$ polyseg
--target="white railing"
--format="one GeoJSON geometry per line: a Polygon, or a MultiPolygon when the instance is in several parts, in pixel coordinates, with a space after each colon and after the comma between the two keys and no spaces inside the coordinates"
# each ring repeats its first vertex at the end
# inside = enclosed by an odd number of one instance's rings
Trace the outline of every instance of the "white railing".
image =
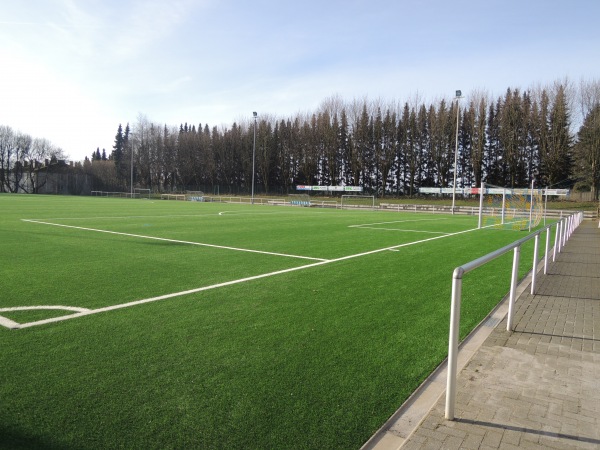
{"type": "Polygon", "coordinates": [[[553,261],[575,229],[583,219],[583,214],[579,212],[564,218],[558,222],[549,225],[515,242],[456,268],[453,274],[449,342],[445,418],[453,421],[455,405],[460,316],[460,312],[462,292],[462,279],[465,274],[512,250],[514,251],[507,319],[507,331],[513,331],[513,323],[514,305],[518,280],[518,273],[520,253],[520,249],[523,243],[535,238],[531,286],[531,295],[535,293],[537,275],[539,248],[539,236],[546,231],[546,237],[544,261],[544,274],[548,273],[547,268],[549,252],[550,234],[552,226],[556,225],[555,243],[552,256],[553,261]]]}

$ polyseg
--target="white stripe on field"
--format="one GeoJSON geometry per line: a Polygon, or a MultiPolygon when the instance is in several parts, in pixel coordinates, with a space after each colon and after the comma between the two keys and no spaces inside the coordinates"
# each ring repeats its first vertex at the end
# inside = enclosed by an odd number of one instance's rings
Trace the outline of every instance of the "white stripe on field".
{"type": "Polygon", "coordinates": [[[323,261],[311,264],[273,272],[254,276],[198,288],[164,295],[106,307],[86,311],[65,316],[51,318],[23,324],[18,324],[17,328],[25,328],[50,323],[57,322],[79,317],[115,310],[177,297],[237,284],[290,272],[329,263],[332,260],[323,261]]]}
{"type": "Polygon", "coordinates": [[[29,219],[21,219],[22,221],[48,225],[67,228],[111,234],[146,239],[177,243],[190,245],[194,245],[214,248],[245,252],[285,257],[317,261],[327,261],[326,259],[295,255],[247,249],[238,248],[226,246],[179,240],[143,235],[120,232],[83,227],[60,224],[29,219]]]}
{"type": "MultiPolygon", "coordinates": [[[[135,219],[154,218],[159,219],[163,218],[167,219],[171,218],[188,217],[202,217],[219,216],[225,213],[215,213],[193,214],[180,214],[158,215],[143,215],[121,216],[99,216],[77,217],[61,217],[45,218],[42,220],[105,220],[128,219],[135,219]]],[[[279,212],[260,211],[262,212],[248,212],[243,214],[254,214],[258,215],[271,214],[275,214],[279,212]]],[[[43,219],[37,219],[21,219],[24,220],[40,221],[43,219]]],[[[232,211],[234,214],[238,212],[232,211]]]]}
{"type": "Polygon", "coordinates": [[[0,325],[10,329],[17,329],[22,327],[22,325],[9,319],[2,316],[0,316],[0,325]]]}
{"type": "Polygon", "coordinates": [[[201,292],[269,277],[301,270],[341,261],[388,251],[397,251],[397,249],[448,237],[466,233],[477,230],[477,228],[449,234],[411,242],[398,245],[370,251],[329,260],[322,260],[318,262],[302,266],[277,271],[245,278],[193,289],[135,301],[101,308],[92,310],[84,311],[66,316],[57,317],[21,324],[9,321],[17,326],[9,328],[26,328],[75,318],[134,306],[201,292]]]}
{"type": "MultiPolygon", "coordinates": [[[[45,305],[41,306],[32,306],[12,307],[0,308],[0,312],[26,311],[35,310],[64,310],[68,311],[81,312],[90,311],[90,309],[86,308],[56,305],[45,305]]],[[[13,329],[21,328],[23,326],[19,323],[11,320],[7,318],[0,315],[0,325],[13,329]]]]}
{"type": "Polygon", "coordinates": [[[22,311],[35,310],[64,310],[77,312],[81,312],[90,311],[90,309],[86,308],[68,306],[56,305],[42,305],[40,306],[32,306],[12,307],[0,308],[0,312],[22,311]]]}
{"type": "Polygon", "coordinates": [[[350,228],[357,227],[366,227],[375,225],[394,224],[398,223],[415,222],[431,221],[435,221],[450,220],[447,218],[436,218],[434,219],[412,219],[393,221],[386,222],[372,223],[355,225],[351,225],[347,226],[350,228]]]}
{"type": "Polygon", "coordinates": [[[362,226],[357,228],[365,229],[369,229],[387,231],[408,232],[423,233],[438,234],[442,234],[444,235],[449,233],[443,232],[432,231],[418,230],[412,230],[397,228],[372,227],[366,226],[362,226]]]}
{"type": "MultiPolygon", "coordinates": [[[[187,214],[165,215],[144,215],[122,216],[99,216],[77,217],[62,217],[44,218],[43,220],[106,220],[126,219],[155,218],[161,218],[188,217],[198,217],[215,216],[215,213],[208,214],[187,214]]],[[[43,219],[28,219],[31,220],[41,220],[43,219]]],[[[21,220],[27,220],[26,218],[21,220]]]]}

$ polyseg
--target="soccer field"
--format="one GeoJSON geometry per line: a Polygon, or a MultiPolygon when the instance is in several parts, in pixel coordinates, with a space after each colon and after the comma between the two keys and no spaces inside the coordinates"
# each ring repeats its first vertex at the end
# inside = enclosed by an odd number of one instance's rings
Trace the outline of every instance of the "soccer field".
{"type": "MultiPolygon", "coordinates": [[[[312,208],[79,197],[0,195],[0,339],[2,344],[0,376],[0,448],[359,448],[447,355],[451,276],[454,268],[518,239],[526,233],[494,229],[477,230],[477,217],[376,211],[355,211],[312,208]]],[[[471,273],[464,281],[461,334],[462,338],[499,302],[510,286],[510,254],[471,273]]],[[[522,275],[531,267],[532,244],[522,247],[522,275]]]]}

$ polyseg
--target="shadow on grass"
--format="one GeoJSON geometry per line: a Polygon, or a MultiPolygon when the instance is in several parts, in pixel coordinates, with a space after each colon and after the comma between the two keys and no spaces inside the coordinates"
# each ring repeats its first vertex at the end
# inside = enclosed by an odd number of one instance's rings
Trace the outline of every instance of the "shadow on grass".
{"type": "Polygon", "coordinates": [[[23,432],[14,428],[8,428],[4,425],[0,425],[0,449],[23,450],[37,449],[42,450],[64,450],[70,448],[55,442],[45,437],[27,435],[23,432]]]}

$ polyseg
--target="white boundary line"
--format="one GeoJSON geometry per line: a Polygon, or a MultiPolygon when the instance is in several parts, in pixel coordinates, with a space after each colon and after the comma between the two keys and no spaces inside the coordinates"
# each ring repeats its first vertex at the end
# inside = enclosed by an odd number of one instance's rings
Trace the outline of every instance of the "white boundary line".
{"type": "Polygon", "coordinates": [[[361,226],[360,229],[369,229],[385,231],[407,232],[422,233],[437,234],[441,234],[445,235],[449,233],[443,232],[432,231],[418,230],[413,230],[397,228],[372,227],[366,226],[361,226]]]}
{"type": "Polygon", "coordinates": [[[57,305],[43,305],[41,306],[32,306],[12,307],[0,308],[0,312],[20,311],[35,310],[64,310],[78,312],[83,312],[91,310],[87,308],[67,306],[57,305]]]}
{"type": "Polygon", "coordinates": [[[4,326],[6,328],[13,329],[17,329],[21,328],[21,324],[20,324],[2,316],[0,316],[0,326],[4,326]]]}
{"type": "Polygon", "coordinates": [[[450,220],[447,218],[437,218],[433,219],[412,219],[393,221],[373,223],[353,225],[350,225],[347,227],[352,228],[358,228],[367,227],[375,225],[395,224],[397,223],[418,222],[431,221],[435,221],[450,220]]]}
{"type": "Polygon", "coordinates": [[[67,320],[84,316],[110,311],[172,298],[242,283],[269,277],[301,270],[378,253],[389,251],[397,251],[397,249],[444,238],[462,234],[478,230],[476,228],[444,235],[383,248],[329,260],[323,260],[310,264],[240,279],[198,288],[130,302],[96,309],[79,312],[66,316],[62,316],[21,324],[12,321],[0,316],[0,325],[6,326],[1,319],[10,323],[15,326],[9,326],[8,328],[18,329],[25,328],[67,320]]]}
{"type": "MultiPolygon", "coordinates": [[[[159,218],[189,217],[200,217],[215,216],[214,212],[210,214],[186,214],[164,215],[146,215],[124,216],[101,216],[79,217],[60,217],[46,218],[43,220],[104,220],[127,219],[159,218]]],[[[33,218],[31,219],[20,219],[23,220],[30,220],[37,221],[42,220],[33,218]]]]}
{"type": "Polygon", "coordinates": [[[327,261],[326,259],[303,256],[271,252],[225,246],[188,241],[179,240],[143,235],[120,232],[83,227],[60,224],[30,219],[21,219],[22,221],[41,224],[80,230],[89,231],[132,237],[169,242],[200,246],[237,251],[262,254],[276,256],[317,261],[327,261]]]}
{"type": "MultiPolygon", "coordinates": [[[[164,218],[166,219],[178,217],[202,217],[221,216],[226,214],[229,215],[229,212],[226,211],[217,213],[189,214],[180,214],[158,215],[145,215],[123,216],[100,216],[78,217],[66,217],[46,218],[43,220],[96,220],[133,219],[155,218],[158,219],[164,218]]],[[[251,214],[255,215],[272,214],[278,213],[278,211],[263,211],[259,212],[244,212],[239,214],[251,214]]],[[[24,220],[40,221],[42,220],[33,218],[31,219],[21,219],[24,220]]],[[[232,214],[237,214],[237,211],[231,211],[232,214]]]]}
{"type": "Polygon", "coordinates": [[[412,219],[402,220],[383,222],[364,224],[354,225],[350,225],[347,227],[352,228],[369,229],[385,231],[391,231],[408,232],[421,233],[438,234],[445,235],[449,233],[443,232],[432,231],[418,230],[414,230],[395,228],[377,227],[373,225],[381,225],[396,224],[400,223],[415,222],[434,221],[449,220],[446,218],[433,218],[431,219],[412,219]]]}
{"type": "MultiPolygon", "coordinates": [[[[46,305],[42,306],[32,306],[12,307],[0,308],[0,312],[22,311],[39,310],[61,310],[72,311],[80,313],[82,312],[91,311],[90,309],[86,308],[67,306],[55,305],[46,305]]],[[[0,325],[13,329],[21,328],[22,324],[11,320],[5,317],[0,315],[0,325]]],[[[65,316],[59,316],[62,317],[67,317],[65,316]]]]}

